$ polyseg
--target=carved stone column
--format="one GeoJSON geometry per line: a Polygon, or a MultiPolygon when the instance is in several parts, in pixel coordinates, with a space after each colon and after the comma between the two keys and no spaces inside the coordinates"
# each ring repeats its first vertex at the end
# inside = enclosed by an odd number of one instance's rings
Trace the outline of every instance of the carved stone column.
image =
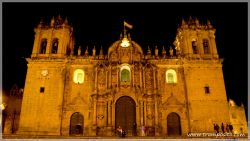
{"type": "Polygon", "coordinates": [[[132,70],[133,83],[132,86],[135,86],[135,67],[133,65],[132,70]]]}
{"type": "Polygon", "coordinates": [[[154,67],[153,69],[153,79],[154,83],[153,87],[154,91],[153,89],[154,95],[156,92],[156,74],[155,76],[156,71],[154,67]]]}
{"type": "Polygon", "coordinates": [[[112,108],[111,101],[108,101],[108,126],[111,126],[112,125],[111,121],[112,117],[112,108]]]}
{"type": "Polygon", "coordinates": [[[143,89],[145,90],[146,89],[145,82],[145,77],[146,77],[145,73],[145,69],[143,67],[142,72],[142,74],[143,78],[142,76],[143,82],[143,89]]]}
{"type": "Polygon", "coordinates": [[[144,109],[143,113],[144,111],[144,118],[143,116],[144,120],[144,125],[147,125],[147,100],[144,100],[143,104],[144,102],[143,107],[143,111],[144,109]]]}
{"type": "Polygon", "coordinates": [[[210,38],[209,43],[209,47],[212,55],[213,55],[214,58],[218,58],[217,49],[215,39],[215,35],[211,35],[209,36],[210,38]]]}
{"type": "Polygon", "coordinates": [[[108,79],[109,77],[108,88],[110,89],[112,84],[112,80],[111,75],[112,75],[111,71],[111,67],[110,65],[108,70],[109,72],[108,79]]]}
{"type": "Polygon", "coordinates": [[[97,122],[97,96],[95,95],[92,96],[93,102],[93,126],[96,126],[97,122]]]}
{"type": "Polygon", "coordinates": [[[142,78],[142,69],[140,64],[139,69],[139,73],[140,77],[139,75],[140,79],[139,78],[140,81],[140,88],[142,88],[142,81],[143,83],[142,78]]]}
{"type": "Polygon", "coordinates": [[[143,105],[143,101],[138,102],[140,103],[140,126],[142,126],[144,122],[143,119],[144,121],[143,117],[144,118],[143,112],[144,114],[143,105]]]}
{"type": "Polygon", "coordinates": [[[118,66],[117,71],[117,92],[119,89],[120,85],[119,81],[120,83],[119,78],[119,73],[120,71],[118,66]]]}
{"type": "Polygon", "coordinates": [[[154,99],[155,107],[155,136],[159,136],[160,135],[159,130],[159,122],[158,109],[158,95],[155,95],[154,99]]]}
{"type": "Polygon", "coordinates": [[[108,80],[109,76],[108,78],[109,71],[106,69],[105,73],[106,71],[106,89],[108,89],[108,80]]]}
{"type": "Polygon", "coordinates": [[[112,136],[113,131],[112,130],[112,104],[111,100],[109,100],[107,106],[107,111],[108,109],[107,113],[108,115],[107,114],[108,118],[107,116],[108,119],[108,123],[107,128],[106,132],[107,130],[106,135],[108,136],[112,136]]]}
{"type": "Polygon", "coordinates": [[[94,91],[96,94],[97,90],[97,86],[99,85],[97,85],[98,81],[98,76],[97,78],[98,74],[97,76],[98,70],[96,66],[95,71],[95,87],[94,91]]]}
{"type": "Polygon", "coordinates": [[[202,41],[203,43],[202,39],[203,40],[200,33],[199,35],[198,33],[198,38],[197,42],[198,46],[199,54],[201,54],[202,57],[204,55],[204,51],[202,41]]]}

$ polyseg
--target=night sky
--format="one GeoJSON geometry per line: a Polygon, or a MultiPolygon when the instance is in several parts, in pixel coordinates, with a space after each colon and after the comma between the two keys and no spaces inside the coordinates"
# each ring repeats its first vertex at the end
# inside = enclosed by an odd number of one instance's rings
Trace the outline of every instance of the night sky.
{"type": "Polygon", "coordinates": [[[202,23],[206,23],[206,19],[210,20],[212,24],[216,29],[216,39],[218,51],[220,58],[224,58],[223,68],[226,90],[228,98],[234,99],[239,106],[243,102],[246,109],[247,107],[247,46],[247,3],[2,3],[3,39],[3,89],[8,90],[15,84],[24,88],[27,67],[27,63],[24,58],[30,57],[32,50],[34,39],[34,27],[36,27],[42,17],[49,22],[52,17],[60,14],[62,18],[68,17],[69,23],[74,26],[75,44],[75,48],[82,45],[83,52],[88,45],[90,52],[94,45],[98,48],[103,45],[104,53],[107,53],[108,48],[114,41],[118,40],[123,28],[123,21],[125,19],[129,23],[133,25],[133,29],[130,31],[132,40],[136,41],[143,48],[145,54],[148,45],[153,49],[157,44],[160,53],[163,45],[167,48],[173,46],[173,42],[175,38],[178,25],[183,17],[186,21],[190,16],[199,18],[202,23]]]}

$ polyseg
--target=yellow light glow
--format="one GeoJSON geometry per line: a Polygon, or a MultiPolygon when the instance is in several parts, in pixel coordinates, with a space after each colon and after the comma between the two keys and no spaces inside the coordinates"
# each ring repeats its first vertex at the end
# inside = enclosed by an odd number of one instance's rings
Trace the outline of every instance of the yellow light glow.
{"type": "Polygon", "coordinates": [[[4,110],[6,106],[5,105],[3,102],[1,105],[1,109],[4,110]]]}
{"type": "Polygon", "coordinates": [[[84,81],[84,71],[81,69],[76,69],[74,72],[73,81],[78,84],[82,84],[84,81]]]}
{"type": "Polygon", "coordinates": [[[166,71],[166,82],[169,83],[177,83],[177,75],[175,71],[176,70],[170,69],[166,71]]]}
{"type": "Polygon", "coordinates": [[[121,44],[122,47],[128,47],[130,45],[129,40],[125,37],[124,37],[121,44]]]}

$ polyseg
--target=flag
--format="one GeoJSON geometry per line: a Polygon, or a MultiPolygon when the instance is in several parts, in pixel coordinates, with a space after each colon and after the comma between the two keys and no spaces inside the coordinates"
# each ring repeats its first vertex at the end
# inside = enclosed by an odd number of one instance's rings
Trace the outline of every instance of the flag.
{"type": "Polygon", "coordinates": [[[124,26],[130,28],[128,29],[132,29],[134,27],[132,25],[127,23],[127,22],[124,21],[124,26]]]}

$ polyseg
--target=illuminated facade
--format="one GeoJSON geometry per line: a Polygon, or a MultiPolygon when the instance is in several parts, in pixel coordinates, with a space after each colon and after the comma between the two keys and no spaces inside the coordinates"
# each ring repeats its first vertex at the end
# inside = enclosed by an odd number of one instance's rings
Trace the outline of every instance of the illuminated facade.
{"type": "MultiPolygon", "coordinates": [[[[124,31],[119,40],[115,41],[109,48],[106,56],[101,48],[98,55],[94,46],[90,54],[88,48],[83,52],[79,49],[75,56],[73,52],[74,46],[73,28],[69,25],[67,19],[58,18],[52,18],[50,25],[46,25],[41,22],[35,29],[35,39],[31,58],[27,58],[28,63],[28,67],[23,97],[18,134],[41,135],[56,135],[105,136],[114,136],[115,129],[119,126],[126,130],[129,136],[134,136],[135,128],[138,136],[141,136],[141,128],[143,125],[148,127],[147,136],[170,136],[187,135],[188,132],[214,132],[213,124],[231,123],[228,103],[226,94],[222,69],[222,61],[218,56],[215,39],[215,30],[208,20],[207,25],[201,25],[197,19],[187,21],[183,20],[181,25],[177,30],[176,38],[174,43],[175,48],[168,51],[163,47],[160,54],[157,46],[152,50],[148,47],[147,53],[144,54],[141,46],[131,39],[130,34],[124,31]]],[[[243,121],[241,126],[246,134],[247,126],[246,121],[243,121]]]]}

